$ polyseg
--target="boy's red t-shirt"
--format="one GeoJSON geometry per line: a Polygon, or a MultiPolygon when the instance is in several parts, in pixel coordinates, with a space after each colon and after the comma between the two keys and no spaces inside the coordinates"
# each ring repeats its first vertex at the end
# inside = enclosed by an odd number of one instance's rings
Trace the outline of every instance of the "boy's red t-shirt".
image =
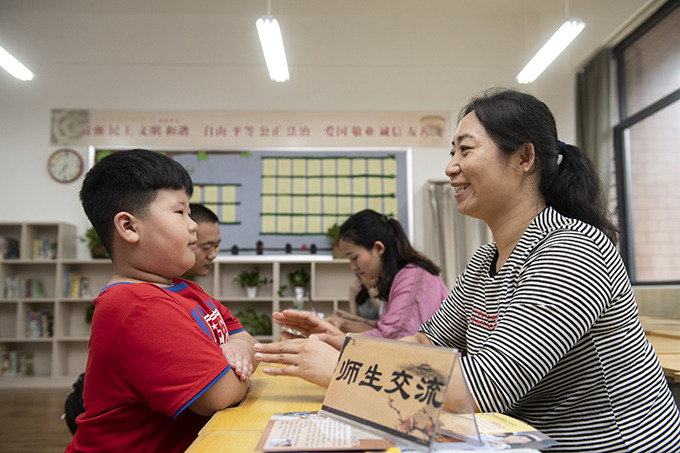
{"type": "Polygon", "coordinates": [[[145,452],[182,452],[188,447],[208,418],[192,412],[188,406],[231,369],[219,345],[228,340],[229,335],[243,330],[242,324],[227,309],[192,282],[176,279],[174,287],[164,288],[148,283],[121,283],[107,286],[94,301],[95,308],[84,387],[84,413],[77,417],[78,430],[65,452],[102,452],[106,451],[145,452]]]}

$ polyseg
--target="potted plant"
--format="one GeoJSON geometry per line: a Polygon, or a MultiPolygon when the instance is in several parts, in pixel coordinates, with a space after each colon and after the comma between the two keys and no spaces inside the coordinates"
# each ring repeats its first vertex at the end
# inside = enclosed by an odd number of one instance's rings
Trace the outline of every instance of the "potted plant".
{"type": "Polygon", "coordinates": [[[339,247],[339,241],[340,227],[336,222],[333,226],[329,227],[325,235],[331,239],[332,247],[332,254],[333,258],[346,258],[342,252],[339,247]]]}
{"type": "Polygon", "coordinates": [[[247,309],[238,311],[235,315],[247,332],[254,336],[259,335],[272,335],[272,325],[270,317],[265,314],[258,315],[251,307],[247,309]]]}
{"type": "Polygon", "coordinates": [[[242,288],[246,288],[247,292],[248,298],[252,298],[256,297],[257,289],[259,286],[270,283],[271,281],[265,277],[260,279],[260,271],[258,266],[256,266],[250,271],[241,271],[233,280],[233,282],[238,283],[242,288]]]}
{"type": "Polygon", "coordinates": [[[85,236],[79,238],[81,242],[86,242],[91,254],[92,259],[101,258],[110,258],[110,257],[96,231],[94,228],[88,228],[85,233],[85,236]]]}
{"type": "Polygon", "coordinates": [[[295,292],[295,296],[294,309],[302,309],[305,288],[310,280],[310,276],[306,269],[302,266],[296,268],[292,271],[288,273],[289,281],[295,292]]]}

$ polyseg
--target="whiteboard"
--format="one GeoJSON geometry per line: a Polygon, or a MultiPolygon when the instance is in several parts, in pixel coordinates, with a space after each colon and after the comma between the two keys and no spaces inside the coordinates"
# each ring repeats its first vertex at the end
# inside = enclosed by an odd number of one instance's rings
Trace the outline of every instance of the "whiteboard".
{"type": "Polygon", "coordinates": [[[220,255],[238,254],[244,256],[258,255],[330,255],[332,243],[325,233],[334,223],[341,225],[347,217],[363,209],[369,208],[399,220],[408,236],[412,241],[411,148],[372,148],[286,149],[224,150],[160,150],[179,162],[190,174],[195,187],[191,202],[203,204],[217,214],[220,221],[221,246],[220,255]]]}

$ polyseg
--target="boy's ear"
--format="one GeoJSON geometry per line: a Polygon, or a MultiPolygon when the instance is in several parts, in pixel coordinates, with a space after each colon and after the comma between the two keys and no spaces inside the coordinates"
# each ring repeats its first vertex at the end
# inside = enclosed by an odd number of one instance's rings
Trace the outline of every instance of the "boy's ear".
{"type": "Polygon", "coordinates": [[[140,239],[135,227],[136,221],[135,216],[123,211],[117,214],[114,218],[114,228],[117,235],[126,242],[131,243],[136,243],[140,239]]]}

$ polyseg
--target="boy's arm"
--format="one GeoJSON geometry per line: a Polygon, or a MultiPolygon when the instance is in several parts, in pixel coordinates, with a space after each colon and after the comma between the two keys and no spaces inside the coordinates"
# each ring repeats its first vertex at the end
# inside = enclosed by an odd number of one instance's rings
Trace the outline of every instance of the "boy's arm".
{"type": "Polygon", "coordinates": [[[247,332],[243,331],[229,336],[229,341],[221,345],[223,352],[234,372],[228,372],[195,401],[190,406],[191,410],[201,415],[211,416],[218,411],[234,405],[243,399],[250,385],[249,378],[254,370],[259,365],[259,361],[255,360],[253,346],[257,341],[247,332]]]}
{"type": "Polygon", "coordinates": [[[252,374],[259,364],[259,361],[255,360],[253,346],[257,342],[247,331],[242,331],[235,334],[230,335],[228,341],[221,345],[223,353],[236,374],[242,380],[247,380],[252,374]]]}
{"type": "Polygon", "coordinates": [[[250,384],[250,380],[241,380],[236,374],[229,371],[188,407],[194,412],[200,415],[210,416],[218,411],[234,405],[241,401],[245,396],[250,384]]]}

